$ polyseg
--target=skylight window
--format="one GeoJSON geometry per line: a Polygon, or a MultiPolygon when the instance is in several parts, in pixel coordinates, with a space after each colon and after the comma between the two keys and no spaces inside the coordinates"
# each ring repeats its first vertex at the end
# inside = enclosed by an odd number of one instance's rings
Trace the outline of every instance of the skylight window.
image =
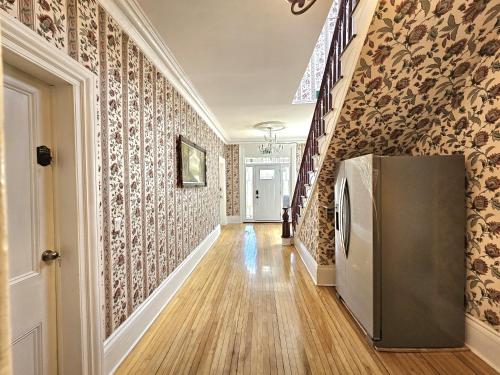
{"type": "Polygon", "coordinates": [[[339,8],[339,0],[334,0],[331,7],[324,25],[308,65],[295,95],[292,104],[316,103],[316,102],[324,72],[327,58],[331,42],[339,8]]]}

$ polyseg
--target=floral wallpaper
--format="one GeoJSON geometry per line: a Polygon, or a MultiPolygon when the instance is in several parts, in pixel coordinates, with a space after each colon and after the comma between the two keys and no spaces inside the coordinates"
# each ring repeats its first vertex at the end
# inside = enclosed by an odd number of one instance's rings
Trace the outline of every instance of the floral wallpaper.
{"type": "Polygon", "coordinates": [[[49,43],[75,59],[98,77],[97,114],[98,185],[100,214],[99,225],[102,247],[101,253],[104,323],[107,337],[122,324],[131,314],[219,223],[218,174],[218,158],[225,152],[223,143],[173,86],[156,68],[124,31],[95,0],[0,0],[1,17],[14,17],[45,39],[49,43]],[[176,187],[176,139],[180,133],[207,150],[207,188],[181,189],[176,187]]]}
{"type": "Polygon", "coordinates": [[[302,160],[305,148],[305,143],[297,143],[296,146],[296,173],[298,174],[302,160]]]}
{"type": "MultiPolygon", "coordinates": [[[[381,0],[373,19],[347,95],[318,181],[318,201],[311,201],[312,211],[321,212],[321,207],[332,203],[335,165],[337,161],[369,153],[385,155],[410,154],[464,154],[466,158],[467,216],[466,241],[466,290],[467,312],[500,332],[500,111],[499,107],[500,75],[499,3],[494,1],[413,0],[395,1],[381,0]]],[[[333,220],[318,219],[320,238],[317,258],[327,262],[333,262],[332,239],[333,220]]]]}
{"type": "Polygon", "coordinates": [[[58,48],[63,50],[67,49],[67,28],[66,5],[64,0],[34,0],[34,17],[35,23],[34,27],[36,32],[58,48]]]}
{"type": "Polygon", "coordinates": [[[302,219],[303,221],[298,233],[296,235],[316,261],[318,263],[318,240],[319,236],[318,227],[318,195],[317,190],[310,195],[308,203],[309,207],[306,211],[302,219]]]}
{"type": "Polygon", "coordinates": [[[335,180],[332,174],[320,173],[318,177],[318,198],[317,202],[318,206],[318,231],[319,235],[318,244],[318,252],[317,256],[319,265],[330,265],[334,264],[335,250],[335,219],[332,211],[334,203],[334,188],[335,180]],[[326,207],[332,208],[329,210],[326,207]]]}
{"type": "Polygon", "coordinates": [[[14,17],[17,17],[19,9],[18,10],[19,5],[18,0],[1,0],[0,3],[0,10],[1,10],[9,14],[14,17]]]}
{"type": "Polygon", "coordinates": [[[239,163],[239,145],[224,145],[224,157],[226,161],[226,214],[229,216],[240,216],[240,202],[239,163]]]}

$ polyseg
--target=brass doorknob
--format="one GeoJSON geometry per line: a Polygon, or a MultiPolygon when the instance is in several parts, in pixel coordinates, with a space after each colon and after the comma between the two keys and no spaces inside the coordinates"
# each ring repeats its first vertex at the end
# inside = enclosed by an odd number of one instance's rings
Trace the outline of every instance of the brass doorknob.
{"type": "Polygon", "coordinates": [[[51,250],[47,250],[43,252],[41,257],[42,261],[47,262],[53,261],[54,260],[60,257],[60,255],[57,251],[51,250]]]}

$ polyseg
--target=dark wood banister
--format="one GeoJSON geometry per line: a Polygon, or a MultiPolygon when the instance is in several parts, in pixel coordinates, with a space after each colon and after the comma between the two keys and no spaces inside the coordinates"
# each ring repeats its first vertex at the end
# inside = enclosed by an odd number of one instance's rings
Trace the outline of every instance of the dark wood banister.
{"type": "Polygon", "coordinates": [[[313,156],[319,154],[318,145],[318,137],[325,135],[325,124],[324,117],[332,108],[331,88],[342,78],[341,73],[341,55],[353,36],[352,12],[357,4],[355,0],[340,0],[340,4],[333,35],[318,97],[313,115],[312,121],[303,154],[298,174],[292,201],[292,222],[294,230],[299,216],[299,209],[302,205],[302,197],[306,195],[306,187],[309,183],[309,172],[314,170],[314,163],[313,156]]]}

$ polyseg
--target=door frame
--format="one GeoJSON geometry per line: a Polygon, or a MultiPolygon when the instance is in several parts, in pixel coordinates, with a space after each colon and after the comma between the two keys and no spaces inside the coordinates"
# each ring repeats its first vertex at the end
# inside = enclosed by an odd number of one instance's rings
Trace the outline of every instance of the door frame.
{"type": "MultiPolygon", "coordinates": [[[[246,211],[246,196],[247,192],[246,183],[246,167],[253,167],[253,180],[255,183],[255,167],[266,166],[279,167],[280,181],[280,202],[282,202],[283,195],[282,166],[289,166],[290,179],[289,183],[290,187],[290,191],[293,192],[292,187],[292,163],[279,163],[257,164],[245,164],[243,159],[243,161],[241,169],[240,178],[243,182],[241,185],[241,195],[243,196],[242,211],[243,222],[252,223],[263,223],[268,222],[270,223],[281,222],[281,210],[280,213],[280,220],[255,220],[255,209],[254,212],[254,217],[251,219],[247,218],[246,211]]],[[[253,192],[252,193],[252,197],[254,197],[253,192]]],[[[252,186],[255,186],[254,182],[252,186]]]]}
{"type": "Polygon", "coordinates": [[[65,160],[54,170],[55,220],[56,243],[62,254],[63,267],[59,268],[57,277],[58,315],[58,373],[93,374],[102,374],[103,346],[103,304],[100,255],[102,250],[99,239],[102,220],[98,210],[97,159],[97,135],[95,130],[97,123],[96,101],[97,77],[63,51],[57,49],[14,18],[5,15],[1,23],[3,56],[4,61],[33,76],[52,85],[52,102],[59,111],[53,111],[53,144],[56,151],[55,160],[65,160]]]}
{"type": "MultiPolygon", "coordinates": [[[[256,191],[256,182],[261,179],[257,177],[258,168],[262,167],[270,169],[271,168],[278,171],[279,183],[279,199],[282,203],[282,164],[276,163],[272,163],[270,164],[257,164],[253,165],[253,191],[256,191]]],[[[274,220],[270,219],[256,219],[255,217],[256,199],[255,194],[256,193],[252,192],[253,200],[253,222],[277,222],[281,221],[281,206],[280,209],[280,214],[278,215],[279,219],[274,220]]]]}
{"type": "Polygon", "coordinates": [[[219,156],[219,166],[218,164],[219,172],[219,180],[218,182],[221,196],[219,197],[220,203],[220,221],[221,225],[226,225],[228,220],[227,221],[227,216],[226,207],[227,209],[226,201],[227,197],[226,186],[226,161],[224,157],[219,156]]]}

